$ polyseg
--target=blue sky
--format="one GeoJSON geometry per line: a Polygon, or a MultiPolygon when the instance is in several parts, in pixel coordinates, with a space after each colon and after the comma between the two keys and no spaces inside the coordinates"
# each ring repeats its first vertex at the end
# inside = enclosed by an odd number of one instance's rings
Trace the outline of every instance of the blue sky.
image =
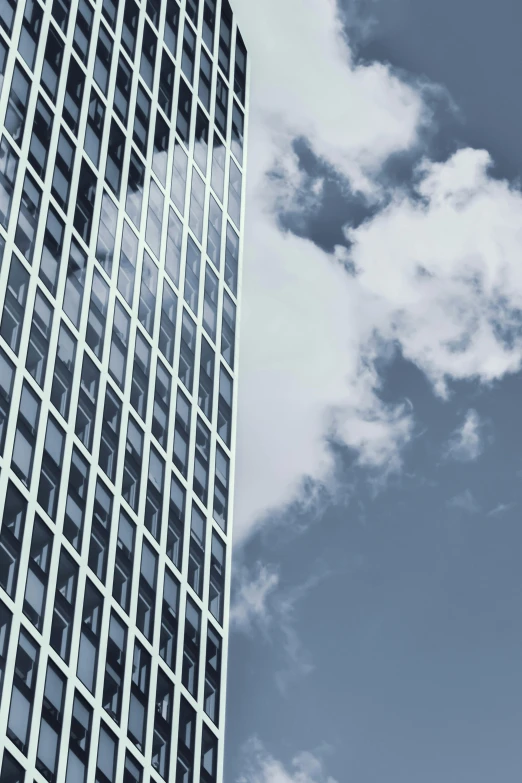
{"type": "Polygon", "coordinates": [[[522,567],[521,490],[522,302],[520,192],[522,109],[517,94],[522,68],[518,31],[522,28],[522,9],[510,0],[488,3],[483,0],[366,0],[267,0],[262,6],[243,0],[235,4],[249,49],[253,68],[243,308],[237,486],[235,582],[230,646],[225,780],[246,783],[480,783],[519,781],[522,770],[522,567]]]}

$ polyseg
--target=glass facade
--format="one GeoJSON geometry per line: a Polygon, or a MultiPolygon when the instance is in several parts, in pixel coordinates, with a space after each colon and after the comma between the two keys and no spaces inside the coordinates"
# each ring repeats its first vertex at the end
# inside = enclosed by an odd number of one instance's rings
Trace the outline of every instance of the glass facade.
{"type": "Polygon", "coordinates": [[[222,774],[236,400],[237,310],[240,287],[247,95],[247,54],[228,0],[1,0],[0,21],[0,783],[222,783],[222,774]]]}

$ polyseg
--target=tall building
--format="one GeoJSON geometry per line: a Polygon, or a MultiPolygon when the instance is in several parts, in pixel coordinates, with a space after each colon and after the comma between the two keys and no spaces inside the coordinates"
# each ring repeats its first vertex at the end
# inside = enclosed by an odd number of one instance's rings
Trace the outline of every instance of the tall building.
{"type": "Polygon", "coordinates": [[[243,211],[244,126],[247,101],[247,53],[227,0],[0,0],[0,783],[162,783],[219,783],[222,779],[235,425],[237,321],[243,211]]]}

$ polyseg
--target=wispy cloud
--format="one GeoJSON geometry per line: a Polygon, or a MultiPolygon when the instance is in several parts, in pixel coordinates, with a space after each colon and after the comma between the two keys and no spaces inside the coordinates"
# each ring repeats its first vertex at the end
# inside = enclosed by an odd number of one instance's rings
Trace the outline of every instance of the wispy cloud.
{"type": "Polygon", "coordinates": [[[326,745],[314,752],[307,751],[299,753],[293,757],[288,765],[284,764],[267,751],[262,742],[254,736],[246,744],[243,750],[244,764],[244,773],[237,779],[236,783],[338,783],[325,771],[323,757],[328,749],[326,745]]]}
{"type": "Polygon", "coordinates": [[[467,412],[462,424],[454,432],[451,436],[445,450],[444,454],[445,458],[460,461],[474,461],[482,454],[484,445],[483,432],[483,426],[477,411],[471,409],[467,412]]]}
{"type": "Polygon", "coordinates": [[[488,516],[493,517],[501,516],[511,510],[516,506],[516,503],[512,502],[510,503],[500,503],[488,512],[488,516]]]}
{"type": "Polygon", "coordinates": [[[258,562],[253,573],[240,566],[235,569],[234,578],[235,590],[230,612],[230,621],[233,629],[249,633],[256,625],[264,627],[270,622],[271,614],[269,600],[279,584],[279,574],[274,568],[258,562]]]}
{"type": "Polygon", "coordinates": [[[480,506],[473,494],[468,488],[466,490],[452,497],[447,503],[448,507],[462,510],[470,514],[474,514],[480,512],[480,506]]]}

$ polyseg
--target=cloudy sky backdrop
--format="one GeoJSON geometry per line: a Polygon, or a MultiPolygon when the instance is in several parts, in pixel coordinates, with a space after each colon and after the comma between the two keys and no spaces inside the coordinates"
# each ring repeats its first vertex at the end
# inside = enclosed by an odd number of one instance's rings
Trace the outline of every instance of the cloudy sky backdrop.
{"type": "Polygon", "coordinates": [[[521,6],[510,0],[441,0],[235,0],[234,6],[252,60],[247,215],[242,300],[237,486],[235,517],[236,561],[229,677],[226,781],[246,783],[518,783],[522,770],[522,532],[520,528],[522,351],[522,195],[521,6]]]}

